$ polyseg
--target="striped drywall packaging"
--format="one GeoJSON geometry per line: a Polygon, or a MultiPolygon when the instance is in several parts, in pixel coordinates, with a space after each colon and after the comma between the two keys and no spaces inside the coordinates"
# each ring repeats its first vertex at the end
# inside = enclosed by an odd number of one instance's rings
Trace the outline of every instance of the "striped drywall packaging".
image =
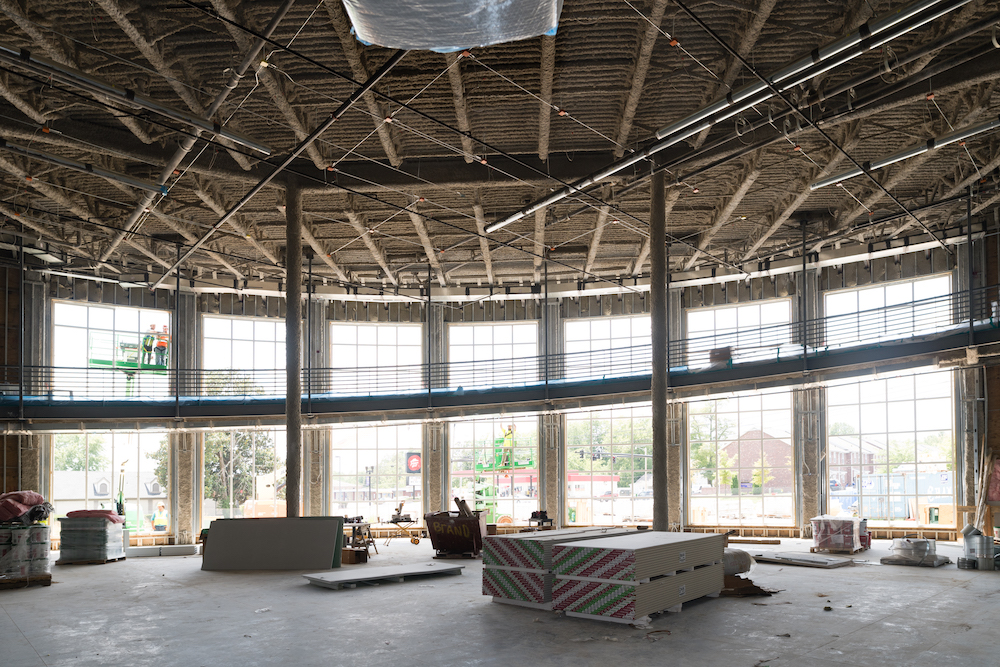
{"type": "Polygon", "coordinates": [[[484,565],[482,594],[492,596],[495,601],[547,606],[551,604],[554,578],[551,573],[552,549],[554,544],[600,537],[622,536],[634,532],[621,528],[583,528],[531,532],[497,536],[488,536],[484,542],[483,557],[484,565]]]}
{"type": "Polygon", "coordinates": [[[695,599],[719,592],[723,586],[723,567],[721,563],[715,563],[640,583],[634,583],[573,579],[556,579],[553,589],[553,608],[568,612],[602,619],[635,620],[695,599]]]}
{"type": "Polygon", "coordinates": [[[554,545],[552,551],[552,570],[557,576],[606,580],[640,581],[668,573],[722,560],[725,539],[722,535],[644,531],[620,537],[591,539],[581,542],[554,545]]]}
{"type": "Polygon", "coordinates": [[[541,604],[551,601],[553,575],[534,572],[504,569],[492,569],[484,569],[482,589],[484,595],[488,595],[508,600],[514,600],[541,604]]]}

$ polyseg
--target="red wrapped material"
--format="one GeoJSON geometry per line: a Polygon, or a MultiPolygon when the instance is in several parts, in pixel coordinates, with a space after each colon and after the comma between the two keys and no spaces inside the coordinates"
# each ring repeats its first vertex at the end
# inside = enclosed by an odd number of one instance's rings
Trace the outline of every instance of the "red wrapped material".
{"type": "Polygon", "coordinates": [[[104,518],[114,523],[125,523],[125,517],[117,514],[110,510],[76,510],[67,513],[67,517],[72,518],[104,518]]]}
{"type": "Polygon", "coordinates": [[[814,543],[814,548],[841,551],[855,551],[862,549],[861,534],[862,519],[855,517],[836,517],[828,515],[811,518],[814,543]]]}
{"type": "Polygon", "coordinates": [[[6,522],[14,520],[26,513],[34,506],[44,503],[45,501],[43,496],[33,491],[16,491],[0,495],[0,522],[6,522]]]}

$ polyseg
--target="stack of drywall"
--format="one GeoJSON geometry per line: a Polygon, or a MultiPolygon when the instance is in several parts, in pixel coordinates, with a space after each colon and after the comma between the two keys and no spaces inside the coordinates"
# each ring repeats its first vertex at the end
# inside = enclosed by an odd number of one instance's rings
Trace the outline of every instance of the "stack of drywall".
{"type": "Polygon", "coordinates": [[[622,528],[578,528],[491,536],[487,536],[484,541],[483,552],[483,595],[492,595],[494,601],[551,610],[553,576],[551,572],[552,566],[552,548],[554,544],[591,538],[625,534],[630,532],[622,528]]]}
{"type": "Polygon", "coordinates": [[[716,594],[723,588],[723,565],[724,539],[722,535],[647,531],[614,538],[591,539],[581,542],[554,545],[552,563],[555,580],[553,588],[553,607],[571,615],[614,621],[633,622],[656,612],[678,607],[682,603],[707,595],[716,594]]]}
{"type": "Polygon", "coordinates": [[[99,517],[60,517],[60,556],[59,563],[67,563],[117,560],[125,557],[123,547],[123,524],[99,517]]]}

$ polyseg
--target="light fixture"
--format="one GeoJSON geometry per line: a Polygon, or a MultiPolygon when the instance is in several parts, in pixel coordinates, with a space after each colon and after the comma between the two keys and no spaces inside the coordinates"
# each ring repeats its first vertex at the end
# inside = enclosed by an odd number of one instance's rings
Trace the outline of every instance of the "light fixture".
{"type": "Polygon", "coordinates": [[[214,134],[269,156],[271,151],[268,147],[242,134],[223,127],[217,123],[155,101],[130,89],[120,87],[71,67],[65,66],[32,53],[26,49],[17,49],[0,43],[0,61],[24,69],[48,79],[52,79],[104,98],[108,98],[119,104],[134,108],[142,108],[214,134]]]}
{"type": "Polygon", "coordinates": [[[88,163],[84,163],[71,159],[53,155],[45,152],[15,144],[9,143],[0,136],[0,149],[83,173],[91,174],[137,188],[164,195],[168,194],[168,188],[164,185],[157,185],[153,183],[137,179],[101,168],[88,163]]]}
{"type": "Polygon", "coordinates": [[[948,145],[953,143],[962,141],[972,136],[995,129],[1000,127],[1000,116],[990,121],[975,126],[954,131],[939,138],[931,138],[922,144],[912,146],[886,157],[863,164],[863,169],[854,168],[815,182],[809,185],[811,190],[816,190],[860,175],[866,171],[875,171],[890,165],[948,145]]]}

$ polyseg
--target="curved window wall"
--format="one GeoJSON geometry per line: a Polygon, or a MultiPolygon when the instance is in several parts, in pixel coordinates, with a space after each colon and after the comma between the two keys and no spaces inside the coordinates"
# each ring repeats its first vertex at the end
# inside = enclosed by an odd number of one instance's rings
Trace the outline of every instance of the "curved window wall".
{"type": "Polygon", "coordinates": [[[827,439],[829,483],[828,513],[837,516],[860,516],[868,519],[870,524],[888,526],[956,526],[955,487],[954,380],[951,371],[912,372],[882,379],[839,383],[827,388],[827,439]]]}
{"type": "Polygon", "coordinates": [[[286,480],[286,439],[284,430],[247,430],[243,431],[220,431],[205,433],[203,443],[203,478],[202,527],[207,528],[214,519],[230,518],[287,517],[285,494],[286,480]]]}
{"type": "Polygon", "coordinates": [[[752,526],[792,526],[795,522],[794,499],[792,392],[783,391],[688,403],[688,522],[693,525],[752,526]]]}
{"type": "Polygon", "coordinates": [[[330,459],[330,510],[331,515],[362,516],[368,523],[388,522],[399,505],[403,504],[402,514],[408,514],[418,522],[422,519],[422,424],[403,424],[399,425],[370,425],[354,427],[336,428],[330,431],[331,444],[330,459]]]}
{"type": "Polygon", "coordinates": [[[570,525],[615,525],[651,522],[653,509],[652,462],[652,412],[650,406],[569,413],[566,417],[565,502],[566,511],[565,522],[570,525]]]}
{"type": "Polygon", "coordinates": [[[532,512],[539,509],[538,417],[519,416],[450,423],[449,453],[450,498],[458,497],[468,502],[471,508],[486,511],[487,523],[508,524],[527,524],[532,512]]]}

